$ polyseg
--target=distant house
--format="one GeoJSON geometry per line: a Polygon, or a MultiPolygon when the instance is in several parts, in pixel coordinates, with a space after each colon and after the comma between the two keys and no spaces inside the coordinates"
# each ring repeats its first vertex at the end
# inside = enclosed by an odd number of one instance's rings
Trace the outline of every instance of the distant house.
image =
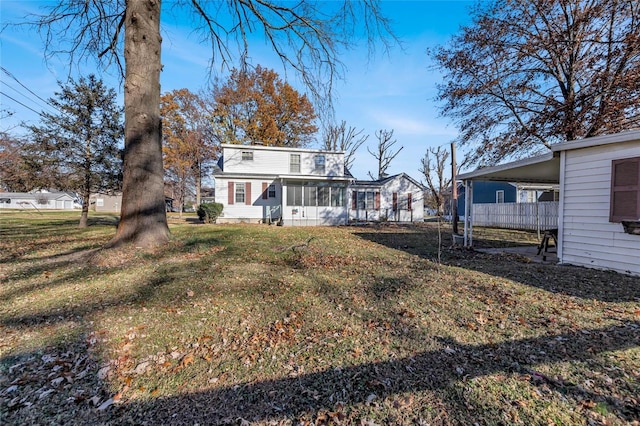
{"type": "Polygon", "coordinates": [[[357,180],[349,186],[350,202],[349,216],[350,220],[363,221],[423,222],[424,218],[424,186],[405,173],[371,181],[361,181],[357,180]]]}
{"type": "Polygon", "coordinates": [[[120,212],[122,205],[122,194],[118,193],[114,194],[92,194],[90,197],[90,210],[98,212],[120,212]]]}
{"type": "MultiPolygon", "coordinates": [[[[120,213],[122,205],[122,194],[120,193],[107,194],[101,193],[97,193],[90,196],[90,210],[97,212],[114,213],[120,213]]],[[[166,211],[170,212],[173,211],[173,198],[165,196],[166,211]]]]}
{"type": "MultiPolygon", "coordinates": [[[[510,203],[517,202],[518,198],[518,192],[517,185],[508,182],[477,181],[473,187],[473,203],[475,204],[498,203],[510,203]]],[[[459,214],[465,211],[465,187],[461,184],[458,189],[458,210],[459,214]]]]}
{"type": "MultiPolygon", "coordinates": [[[[511,182],[477,181],[473,187],[473,204],[528,203],[533,203],[537,201],[558,201],[559,195],[557,185],[541,184],[527,184],[511,182]]],[[[458,213],[465,211],[465,187],[459,182],[458,191],[458,213]]]]}
{"type": "Polygon", "coordinates": [[[12,193],[6,192],[0,194],[0,209],[33,209],[41,210],[45,209],[50,210],[72,210],[79,206],[75,197],[65,192],[45,192],[23,193],[12,193]]]}
{"type": "Polygon", "coordinates": [[[214,172],[216,201],[224,205],[222,214],[218,219],[218,223],[233,222],[275,222],[288,226],[338,225],[348,223],[347,188],[352,178],[345,173],[344,153],[309,149],[222,144],[222,157],[218,163],[218,170],[214,172]]]}
{"type": "MultiPolygon", "coordinates": [[[[557,227],[558,244],[557,253],[560,263],[599,268],[640,275],[640,130],[565,142],[553,146],[551,153],[506,164],[481,169],[460,175],[468,188],[480,180],[553,184],[559,186],[559,217],[557,227]]],[[[465,221],[465,238],[468,245],[472,243],[472,228],[465,221]]]]}

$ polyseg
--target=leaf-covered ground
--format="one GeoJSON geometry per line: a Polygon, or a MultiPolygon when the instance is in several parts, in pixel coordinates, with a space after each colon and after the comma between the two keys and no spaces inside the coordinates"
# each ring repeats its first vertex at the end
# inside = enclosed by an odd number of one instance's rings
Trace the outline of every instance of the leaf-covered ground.
{"type": "MultiPolygon", "coordinates": [[[[536,264],[521,256],[494,255],[448,248],[450,233],[446,230],[439,264],[437,225],[297,228],[249,225],[202,225],[180,221],[171,226],[173,239],[167,247],[153,251],[99,249],[114,233],[115,217],[93,216],[89,229],[76,229],[77,218],[68,214],[0,213],[0,424],[362,424],[527,424],[638,424],[640,417],[640,278],[574,267],[536,264]]],[[[476,229],[478,246],[535,243],[535,234],[476,229]]]]}

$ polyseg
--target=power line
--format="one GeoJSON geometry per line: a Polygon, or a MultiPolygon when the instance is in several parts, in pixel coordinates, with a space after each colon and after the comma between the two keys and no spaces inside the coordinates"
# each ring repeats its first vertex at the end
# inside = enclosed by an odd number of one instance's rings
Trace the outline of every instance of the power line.
{"type": "Polygon", "coordinates": [[[46,109],[50,109],[49,105],[44,106],[35,100],[14,87],[6,82],[1,83],[20,95],[27,99],[31,102],[38,106],[39,108],[43,109],[48,108],[46,109]]]}
{"type": "Polygon", "coordinates": [[[0,66],[0,70],[6,74],[8,76],[14,80],[29,92],[32,94],[47,105],[59,111],[56,107],[46,100],[42,98],[37,94],[30,89],[17,79],[14,75],[4,68],[4,67],[0,66]]]}
{"type": "Polygon", "coordinates": [[[42,113],[37,111],[34,109],[19,101],[12,97],[1,91],[0,90],[0,95],[2,95],[10,99],[28,109],[32,111],[40,116],[42,116],[42,113]]]}

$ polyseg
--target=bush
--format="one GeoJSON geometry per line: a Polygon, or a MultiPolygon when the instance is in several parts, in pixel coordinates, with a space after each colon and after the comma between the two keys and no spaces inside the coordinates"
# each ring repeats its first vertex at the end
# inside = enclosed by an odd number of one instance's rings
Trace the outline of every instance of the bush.
{"type": "Polygon", "coordinates": [[[198,208],[197,212],[198,216],[203,222],[208,223],[215,223],[217,218],[223,210],[223,205],[220,203],[202,203],[198,208]]]}

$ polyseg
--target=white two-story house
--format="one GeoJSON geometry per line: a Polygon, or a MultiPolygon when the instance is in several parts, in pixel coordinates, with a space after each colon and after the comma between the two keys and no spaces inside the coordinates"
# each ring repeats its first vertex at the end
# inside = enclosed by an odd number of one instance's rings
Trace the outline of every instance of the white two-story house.
{"type": "Polygon", "coordinates": [[[218,164],[219,169],[214,173],[216,200],[224,205],[222,215],[218,219],[218,223],[233,222],[256,222],[277,223],[288,226],[345,225],[349,220],[348,210],[347,187],[353,179],[350,175],[345,175],[344,153],[300,148],[287,148],[266,146],[222,144],[222,157],[218,164]]]}

